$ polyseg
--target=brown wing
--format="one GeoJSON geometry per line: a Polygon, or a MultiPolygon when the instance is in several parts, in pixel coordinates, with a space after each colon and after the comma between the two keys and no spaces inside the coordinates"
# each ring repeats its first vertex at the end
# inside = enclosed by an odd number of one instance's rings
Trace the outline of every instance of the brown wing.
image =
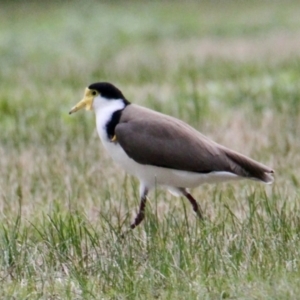
{"type": "Polygon", "coordinates": [[[269,178],[265,174],[273,171],[272,170],[246,157],[217,144],[207,138],[190,126],[180,120],[134,105],[129,105],[123,112],[120,121],[115,129],[117,140],[128,156],[141,164],[151,165],[168,168],[201,173],[208,173],[216,171],[227,171],[245,177],[253,177],[268,182],[269,178]]]}

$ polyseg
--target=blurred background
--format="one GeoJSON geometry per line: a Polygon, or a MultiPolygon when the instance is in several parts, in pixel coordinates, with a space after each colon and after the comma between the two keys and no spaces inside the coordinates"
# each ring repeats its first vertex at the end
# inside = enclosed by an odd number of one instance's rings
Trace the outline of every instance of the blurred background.
{"type": "MultiPolygon", "coordinates": [[[[248,214],[252,206],[248,203],[257,203],[259,220],[251,238],[246,238],[245,243],[257,237],[265,239],[268,233],[271,241],[282,232],[280,228],[270,226],[268,231],[264,226],[282,220],[275,214],[283,209],[291,223],[286,223],[289,232],[297,232],[299,201],[300,173],[300,2],[296,0],[278,1],[228,1],[0,1],[0,219],[4,229],[0,230],[5,249],[11,249],[11,242],[41,244],[55,253],[57,242],[47,241],[48,231],[42,238],[34,228],[54,230],[55,218],[50,221],[44,216],[68,216],[75,211],[82,213],[81,218],[108,231],[97,230],[107,238],[109,228],[127,226],[134,215],[138,204],[138,181],[129,177],[113,164],[101,145],[96,132],[93,113],[83,112],[70,116],[67,111],[82,98],[85,87],[96,81],[108,81],[120,88],[129,101],[181,118],[215,141],[248,155],[275,169],[277,178],[273,187],[262,187],[257,184],[244,183],[202,187],[193,193],[200,201],[206,214],[214,224],[229,224],[229,228],[235,228],[229,216],[233,215],[248,229],[248,214]],[[273,215],[261,204],[263,199],[270,199],[273,215]]],[[[183,201],[158,190],[149,207],[148,220],[155,215],[159,224],[169,224],[174,232],[181,227],[174,220],[184,225],[187,219],[196,222],[188,205],[183,215],[183,201]]],[[[276,248],[263,248],[267,258],[269,253],[280,266],[288,266],[287,261],[281,261],[276,248]]],[[[293,253],[288,242],[281,245],[293,259],[296,255],[297,243],[293,253]]],[[[262,261],[251,256],[254,264],[260,265],[262,261]]],[[[112,285],[117,281],[107,278],[105,284],[112,285]]],[[[14,265],[3,261],[6,271],[14,265]]],[[[189,283],[182,281],[183,290],[188,289],[189,283]]],[[[74,262],[66,260],[63,266],[71,266],[74,262]]],[[[119,282],[119,291],[127,289],[119,282]]],[[[182,279],[175,271],[179,284],[182,279]]],[[[266,277],[274,271],[271,267],[266,277]]],[[[288,290],[286,285],[282,298],[288,290]]]]}
{"type": "MultiPolygon", "coordinates": [[[[44,3],[36,1],[2,1],[0,13],[0,125],[2,129],[0,137],[1,161],[4,178],[3,186],[12,185],[16,180],[8,178],[12,168],[22,156],[39,157],[35,150],[51,154],[58,146],[56,157],[84,152],[84,143],[96,143],[91,158],[101,162],[98,150],[98,143],[92,114],[81,114],[70,117],[67,112],[82,96],[85,87],[96,81],[109,81],[119,87],[130,101],[167,113],[184,120],[214,139],[248,155],[261,156],[265,163],[284,168],[279,159],[299,143],[295,140],[299,133],[299,101],[300,5],[298,1],[139,1],[56,1],[44,3]]],[[[289,174],[295,181],[299,174],[290,170],[289,174]]],[[[67,157],[67,163],[72,163],[71,157],[67,157]]]]}
{"type": "Polygon", "coordinates": [[[0,296],[18,299],[99,299],[100,295],[105,299],[296,299],[299,295],[299,207],[300,167],[300,0],[274,1],[208,1],[0,1],[0,278],[0,296]],[[124,247],[116,237],[120,230],[128,227],[138,207],[138,183],[115,165],[104,150],[97,135],[93,113],[83,111],[71,116],[67,113],[82,97],[85,87],[97,81],[108,81],[120,88],[129,101],[181,118],[215,141],[247,155],[275,169],[275,183],[268,187],[251,182],[200,187],[192,193],[199,201],[209,222],[198,224],[188,203],[159,190],[151,194],[145,221],[126,241],[124,247]]]}

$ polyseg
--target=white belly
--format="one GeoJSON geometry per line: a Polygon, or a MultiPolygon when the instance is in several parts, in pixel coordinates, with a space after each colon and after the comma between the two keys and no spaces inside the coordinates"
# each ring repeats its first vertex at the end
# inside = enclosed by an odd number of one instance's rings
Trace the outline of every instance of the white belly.
{"type": "Polygon", "coordinates": [[[230,172],[213,172],[206,174],[197,173],[186,171],[182,171],[147,165],[143,165],[136,162],[133,159],[129,158],[125,152],[119,144],[108,141],[105,137],[100,136],[104,146],[114,161],[122,167],[128,173],[137,177],[140,181],[150,188],[159,185],[169,187],[193,188],[205,183],[215,183],[224,181],[241,179],[242,178],[230,172]]]}

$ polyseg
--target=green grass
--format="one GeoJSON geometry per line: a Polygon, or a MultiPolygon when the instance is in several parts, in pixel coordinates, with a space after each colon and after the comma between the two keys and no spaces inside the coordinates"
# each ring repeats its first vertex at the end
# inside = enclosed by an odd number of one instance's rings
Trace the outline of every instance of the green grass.
{"type": "Polygon", "coordinates": [[[6,1],[1,4],[0,51],[0,254],[0,299],[298,299],[300,291],[300,155],[300,51],[300,6],[298,1],[262,1],[142,2],[134,1],[125,3],[118,1],[100,3],[92,1],[44,4],[38,2],[6,1]],[[122,237],[133,219],[139,204],[137,180],[128,176],[113,163],[101,145],[96,132],[93,114],[83,112],[69,117],[68,110],[81,99],[85,87],[93,82],[102,80],[114,82],[131,101],[183,119],[216,141],[252,157],[274,168],[276,172],[275,182],[271,187],[245,181],[233,184],[205,185],[193,191],[208,219],[203,223],[197,221],[188,202],[160,190],[151,193],[145,220],[138,228],[122,237]]]}

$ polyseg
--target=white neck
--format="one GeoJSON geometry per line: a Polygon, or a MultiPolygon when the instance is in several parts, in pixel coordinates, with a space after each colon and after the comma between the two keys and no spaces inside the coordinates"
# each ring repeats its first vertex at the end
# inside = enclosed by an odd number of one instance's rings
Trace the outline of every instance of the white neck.
{"type": "Polygon", "coordinates": [[[126,106],[125,105],[122,99],[118,99],[114,100],[109,100],[101,101],[101,103],[97,102],[94,101],[95,105],[93,105],[93,108],[95,112],[96,118],[96,124],[98,133],[102,141],[107,140],[106,130],[106,126],[109,121],[111,120],[113,113],[124,108],[126,106]]]}

